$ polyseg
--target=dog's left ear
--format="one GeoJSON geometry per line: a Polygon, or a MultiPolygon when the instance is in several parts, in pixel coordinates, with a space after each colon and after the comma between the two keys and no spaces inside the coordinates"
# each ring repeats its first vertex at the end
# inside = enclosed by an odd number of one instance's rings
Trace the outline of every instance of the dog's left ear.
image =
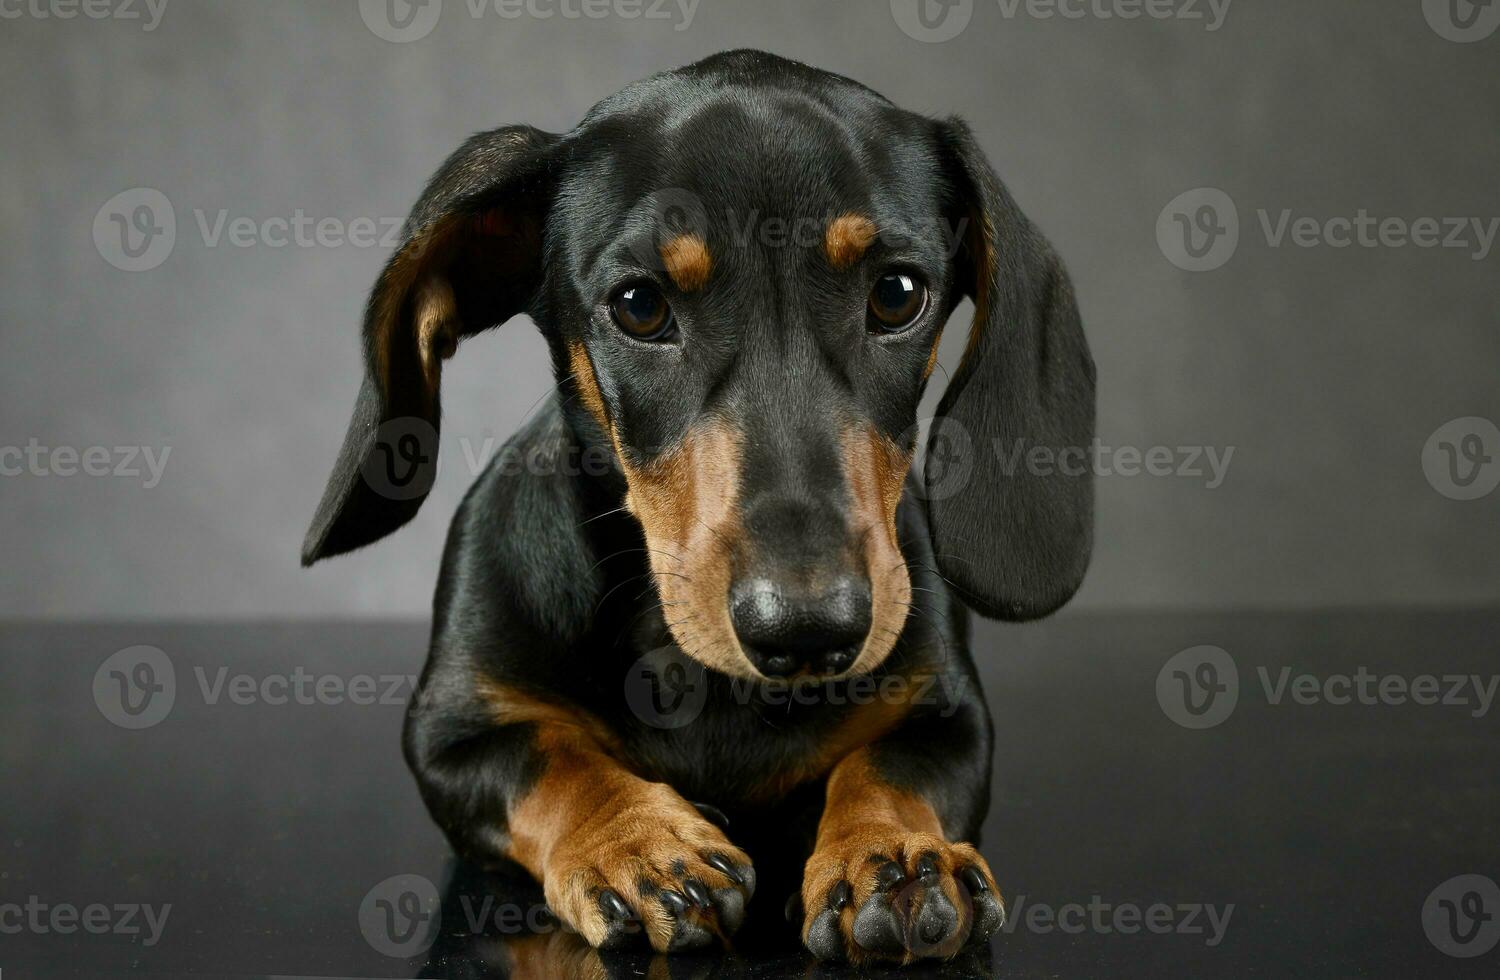
{"type": "Polygon", "coordinates": [[[1019,209],[960,120],[938,123],[939,142],[949,174],[950,218],[960,235],[956,262],[959,285],[975,304],[975,316],[963,358],[942,400],[928,441],[927,499],[939,567],[973,609],[994,619],[1023,620],[1051,613],[1076,593],[1088,565],[1092,546],[1093,484],[1088,452],[1095,430],[1095,371],[1068,275],[1046,240],[1019,209]],[[960,452],[970,467],[933,466],[943,449],[960,452]]]}
{"type": "Polygon", "coordinates": [[[395,530],[416,514],[436,475],[441,363],[464,337],[503,322],[532,307],[541,279],[541,240],[553,185],[551,151],[558,137],[520,125],[478,134],[461,146],[432,177],[406,223],[401,246],[385,267],[370,294],[363,322],[365,375],[345,440],[302,549],[303,565],[366,545],[395,530]]]}

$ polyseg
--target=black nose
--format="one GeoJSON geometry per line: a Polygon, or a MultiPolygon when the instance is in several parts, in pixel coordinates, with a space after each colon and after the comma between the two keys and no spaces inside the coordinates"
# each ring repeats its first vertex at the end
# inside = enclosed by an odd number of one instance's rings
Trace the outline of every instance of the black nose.
{"type": "Polygon", "coordinates": [[[732,621],[741,644],[756,667],[768,676],[789,676],[806,668],[818,673],[842,673],[853,663],[871,627],[871,593],[867,581],[844,575],[823,589],[814,592],[784,588],[765,578],[751,578],[733,585],[729,598],[732,621]]]}

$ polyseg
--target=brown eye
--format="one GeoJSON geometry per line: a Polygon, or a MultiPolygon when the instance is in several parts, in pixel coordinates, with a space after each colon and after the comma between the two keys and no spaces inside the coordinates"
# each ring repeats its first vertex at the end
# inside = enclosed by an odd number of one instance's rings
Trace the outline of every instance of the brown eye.
{"type": "Polygon", "coordinates": [[[926,308],[927,289],[911,275],[900,273],[892,273],[884,276],[877,281],[869,297],[868,308],[871,329],[879,332],[892,333],[899,332],[911,326],[926,308]]]}
{"type": "Polygon", "coordinates": [[[613,320],[620,328],[637,339],[648,340],[659,340],[670,336],[674,330],[675,324],[671,309],[665,298],[656,287],[647,282],[627,287],[616,293],[610,304],[610,311],[613,320]]]}

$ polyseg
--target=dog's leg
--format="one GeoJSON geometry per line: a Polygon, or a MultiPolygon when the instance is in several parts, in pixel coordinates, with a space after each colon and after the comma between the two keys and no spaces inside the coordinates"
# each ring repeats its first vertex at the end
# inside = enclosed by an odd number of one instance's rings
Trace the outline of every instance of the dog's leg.
{"type": "Polygon", "coordinates": [[[596,947],[617,947],[637,943],[642,932],[657,951],[675,951],[725,940],[739,927],[756,880],[750,860],[690,803],[665,784],[649,782],[630,771],[611,750],[609,734],[579,711],[489,692],[494,714],[511,714],[490,730],[451,741],[434,751],[430,740],[447,725],[415,722],[409,729],[408,750],[428,805],[460,852],[481,860],[505,857],[522,865],[541,882],[550,909],[596,947]]]}
{"type": "Polygon", "coordinates": [[[979,822],[987,795],[988,727],[970,759],[936,758],[935,745],[962,752],[961,732],[942,737],[931,731],[898,732],[841,760],[830,773],[815,849],[805,867],[802,893],[804,943],[820,959],[856,962],[952,957],[967,944],[985,941],[1004,921],[1004,907],[990,867],[972,844],[953,839],[973,834],[979,822]]]}

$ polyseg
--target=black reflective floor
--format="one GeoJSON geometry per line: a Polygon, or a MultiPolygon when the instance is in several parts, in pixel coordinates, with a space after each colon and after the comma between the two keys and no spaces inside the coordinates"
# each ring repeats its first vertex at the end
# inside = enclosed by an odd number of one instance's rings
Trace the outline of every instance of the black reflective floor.
{"type": "MultiPolygon", "coordinates": [[[[941,970],[951,976],[1246,975],[1495,976],[1500,970],[1500,705],[1493,705],[1500,613],[1071,616],[1022,628],[980,624],[975,644],[1000,738],[985,846],[1013,915],[987,952],[941,970]],[[1172,656],[1203,644],[1221,648],[1230,657],[1189,655],[1169,665],[1172,656]]],[[[0,978],[80,974],[523,977],[820,975],[795,949],[757,938],[728,959],[600,960],[549,921],[535,886],[456,866],[423,810],[397,750],[406,676],[421,668],[425,625],[138,624],[0,627],[0,781],[0,978]],[[136,651],[105,663],[116,651],[145,645],[164,652],[166,663],[136,651]]],[[[751,912],[771,930],[785,896],[758,895],[751,912]]]]}

